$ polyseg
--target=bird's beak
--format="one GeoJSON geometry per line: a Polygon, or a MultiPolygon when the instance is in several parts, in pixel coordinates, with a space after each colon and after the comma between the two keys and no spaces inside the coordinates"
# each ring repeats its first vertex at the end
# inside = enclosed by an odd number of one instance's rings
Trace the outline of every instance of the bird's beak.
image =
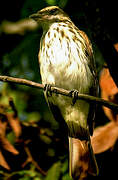
{"type": "Polygon", "coordinates": [[[30,14],[29,18],[34,19],[36,21],[41,18],[40,15],[41,14],[36,13],[31,15],[30,14]]]}

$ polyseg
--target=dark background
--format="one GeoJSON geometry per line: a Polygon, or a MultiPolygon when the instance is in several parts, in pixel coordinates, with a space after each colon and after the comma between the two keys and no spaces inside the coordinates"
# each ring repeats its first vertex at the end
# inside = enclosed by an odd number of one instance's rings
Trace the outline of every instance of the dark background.
{"type": "MultiPolygon", "coordinates": [[[[107,63],[111,74],[116,84],[118,85],[118,73],[117,68],[118,54],[113,45],[118,42],[117,7],[116,1],[107,1],[107,3],[96,0],[85,0],[81,1],[63,0],[12,0],[11,1],[5,0],[1,2],[0,9],[0,75],[7,75],[32,80],[40,83],[40,75],[37,54],[38,56],[39,44],[42,31],[38,30],[33,32],[28,32],[23,35],[15,34],[7,34],[1,30],[1,25],[5,20],[15,22],[21,19],[27,18],[30,15],[38,10],[50,5],[57,5],[64,9],[69,15],[75,24],[82,30],[86,32],[93,45],[94,52],[98,74],[98,78],[105,62],[107,63]]],[[[31,152],[35,154],[34,160],[39,159],[38,162],[43,170],[47,171],[49,169],[47,177],[43,175],[35,168],[33,169],[34,165],[30,162],[24,169],[19,165],[17,165],[17,157],[12,161],[12,156],[8,163],[12,166],[10,171],[8,171],[2,167],[0,171],[2,179],[19,179],[28,180],[32,179],[36,180],[40,178],[42,179],[51,180],[53,176],[55,180],[61,179],[64,180],[69,180],[68,171],[68,144],[66,135],[61,133],[61,130],[58,123],[53,118],[48,108],[43,96],[43,92],[39,90],[19,85],[4,83],[0,83],[0,104],[8,103],[8,97],[12,97],[16,106],[20,120],[26,122],[32,121],[38,123],[38,126],[45,130],[46,135],[45,135],[44,139],[40,139],[40,128],[36,131],[31,126],[29,129],[23,130],[23,138],[28,136],[30,134],[31,141],[35,144],[29,145],[31,152]],[[36,175],[32,176],[32,171],[36,175]],[[11,160],[15,165],[10,162],[11,160]]],[[[117,147],[117,143],[114,148],[98,155],[96,155],[100,172],[100,176],[89,179],[99,179],[106,178],[109,176],[114,176],[117,180],[117,162],[118,158],[117,147]]],[[[96,126],[103,125],[109,121],[106,117],[101,107],[98,106],[96,118],[96,126]]],[[[7,134],[9,140],[12,140],[12,135],[10,136],[8,130],[7,134]]],[[[16,147],[16,143],[15,141],[11,143],[16,147]]],[[[21,155],[20,158],[24,158],[25,155],[21,155]]],[[[8,158],[9,154],[5,157],[8,158]]]]}

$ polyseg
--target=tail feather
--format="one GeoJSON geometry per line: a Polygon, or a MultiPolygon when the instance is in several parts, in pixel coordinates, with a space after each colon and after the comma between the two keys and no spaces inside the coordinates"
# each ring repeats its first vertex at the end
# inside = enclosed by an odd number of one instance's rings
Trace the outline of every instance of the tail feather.
{"type": "Polygon", "coordinates": [[[70,174],[73,178],[75,180],[83,180],[87,175],[88,174],[92,174],[90,175],[96,176],[98,173],[98,169],[94,154],[89,140],[81,140],[74,138],[69,137],[69,147],[70,169],[70,174]]]}

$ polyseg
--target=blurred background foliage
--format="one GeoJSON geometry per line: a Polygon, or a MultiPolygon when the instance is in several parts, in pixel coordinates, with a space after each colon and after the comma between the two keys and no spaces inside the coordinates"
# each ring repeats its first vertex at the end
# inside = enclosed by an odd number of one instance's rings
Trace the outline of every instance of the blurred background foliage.
{"type": "MultiPolygon", "coordinates": [[[[18,122],[15,126],[18,126],[18,131],[22,130],[17,138],[16,129],[10,120],[8,123],[8,127],[5,129],[6,133],[6,137],[11,144],[15,149],[13,150],[8,144],[7,148],[0,145],[1,149],[0,153],[4,159],[0,165],[0,179],[9,180],[19,179],[20,180],[62,180],[71,180],[68,174],[68,143],[66,134],[62,133],[60,127],[59,123],[54,120],[48,108],[43,95],[43,91],[25,86],[0,82],[0,116],[2,125],[9,119],[9,115],[6,117],[6,112],[10,113],[14,111],[9,104],[9,98],[12,98],[17,112],[18,122]]],[[[85,31],[91,40],[92,41],[98,74],[98,78],[105,61],[107,61],[108,53],[106,53],[107,49],[106,45],[104,48],[100,45],[107,39],[113,44],[117,43],[118,38],[117,31],[116,21],[114,22],[116,15],[115,2],[107,2],[107,7],[97,0],[93,1],[89,0],[78,1],[66,0],[10,0],[12,1],[5,0],[1,2],[0,9],[0,46],[1,44],[0,53],[0,75],[5,75],[27,79],[41,83],[38,61],[38,55],[41,33],[42,35],[42,30],[28,31],[26,33],[16,34],[9,34],[2,31],[2,24],[8,21],[15,22],[28,17],[33,13],[49,5],[57,5],[65,10],[69,14],[71,18],[80,29],[85,31]]],[[[97,107],[96,126],[103,125],[108,121],[107,117],[105,116],[101,107],[97,107]]],[[[100,172],[105,177],[107,169],[103,168],[105,156],[102,155],[97,157],[100,168],[100,172]]],[[[111,159],[115,158],[114,153],[111,159]]],[[[7,140],[3,142],[7,142],[7,140]]]]}

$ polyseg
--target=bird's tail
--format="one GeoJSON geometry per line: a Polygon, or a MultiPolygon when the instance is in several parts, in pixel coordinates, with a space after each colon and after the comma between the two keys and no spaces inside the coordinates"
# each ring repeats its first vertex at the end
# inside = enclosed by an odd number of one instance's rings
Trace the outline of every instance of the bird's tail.
{"type": "Polygon", "coordinates": [[[70,168],[70,174],[74,180],[82,180],[88,175],[86,174],[90,174],[94,176],[98,175],[98,168],[95,157],[93,153],[92,147],[90,141],[91,140],[81,140],[74,138],[69,137],[69,154],[70,158],[69,162],[70,168]]]}

